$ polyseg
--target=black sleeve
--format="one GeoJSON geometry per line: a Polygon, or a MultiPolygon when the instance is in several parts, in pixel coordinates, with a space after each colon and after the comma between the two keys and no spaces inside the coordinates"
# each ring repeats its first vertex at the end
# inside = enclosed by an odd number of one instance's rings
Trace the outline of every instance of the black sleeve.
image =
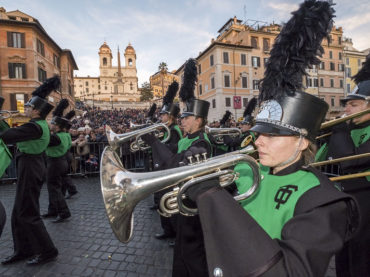
{"type": "Polygon", "coordinates": [[[11,144],[19,142],[31,140],[40,138],[42,135],[42,130],[40,126],[37,123],[33,122],[29,122],[25,124],[15,128],[11,128],[1,133],[0,134],[0,138],[7,144],[11,144]]]}
{"type": "MultiPolygon", "coordinates": [[[[334,129],[330,139],[328,151],[328,157],[337,158],[346,157],[359,154],[370,153],[370,139],[357,147],[355,146],[349,131],[351,130],[343,128],[343,129],[337,128],[339,129],[334,129]]],[[[354,172],[358,172],[363,170],[369,168],[370,162],[370,157],[365,158],[357,159],[340,163],[341,169],[346,173],[354,172]]]]}
{"type": "Polygon", "coordinates": [[[197,198],[197,202],[204,238],[209,272],[213,272],[216,267],[220,268],[223,272],[223,276],[324,276],[331,258],[343,245],[345,238],[347,219],[347,204],[343,201],[336,201],[313,209],[302,214],[296,215],[283,226],[281,240],[271,238],[249,214],[224,190],[218,187],[205,192],[197,198]]]}
{"type": "Polygon", "coordinates": [[[171,133],[170,138],[171,139],[167,142],[165,143],[169,146],[170,150],[174,153],[177,153],[178,146],[178,142],[180,139],[180,137],[178,133],[175,129],[171,128],[170,133],[171,133]]]}
{"type": "Polygon", "coordinates": [[[61,144],[61,141],[59,137],[55,134],[51,134],[50,139],[49,146],[48,144],[49,148],[51,146],[56,146],[61,144]]]}

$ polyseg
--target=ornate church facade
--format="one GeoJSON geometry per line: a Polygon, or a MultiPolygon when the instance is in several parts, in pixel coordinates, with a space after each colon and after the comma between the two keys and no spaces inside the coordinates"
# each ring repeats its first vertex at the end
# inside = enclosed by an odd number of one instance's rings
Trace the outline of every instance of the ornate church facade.
{"type": "Polygon", "coordinates": [[[104,42],[99,49],[99,67],[100,75],[97,77],[79,77],[75,76],[74,81],[75,97],[80,100],[89,102],[93,101],[97,104],[102,102],[111,103],[123,102],[137,102],[140,98],[140,94],[138,90],[138,83],[136,63],[136,52],[129,42],[129,44],[124,51],[124,64],[122,67],[119,48],[117,52],[117,66],[112,65],[113,56],[110,48],[106,42],[104,42]]]}

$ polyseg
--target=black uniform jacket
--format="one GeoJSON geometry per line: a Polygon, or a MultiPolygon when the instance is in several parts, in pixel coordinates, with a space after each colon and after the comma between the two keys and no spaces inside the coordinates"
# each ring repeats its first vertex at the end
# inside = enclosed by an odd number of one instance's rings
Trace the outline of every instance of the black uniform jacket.
{"type": "Polygon", "coordinates": [[[35,119],[31,119],[29,122],[22,125],[18,127],[8,129],[0,134],[0,138],[7,144],[13,144],[19,142],[31,140],[40,138],[42,135],[42,131],[41,127],[37,124],[35,119]]]}
{"type": "MultiPolygon", "coordinates": [[[[326,178],[314,169],[309,169],[320,179],[320,185],[311,189],[301,196],[295,208],[294,215],[284,226],[282,230],[281,240],[271,238],[247,212],[235,201],[229,193],[219,187],[212,188],[199,196],[197,201],[204,237],[207,256],[208,269],[211,277],[216,269],[222,270],[224,276],[306,276],[318,277],[324,276],[331,258],[342,247],[344,242],[351,236],[357,225],[356,205],[352,197],[337,190],[326,178]]],[[[297,171],[303,162],[298,162],[277,173],[283,175],[297,171]]]]}

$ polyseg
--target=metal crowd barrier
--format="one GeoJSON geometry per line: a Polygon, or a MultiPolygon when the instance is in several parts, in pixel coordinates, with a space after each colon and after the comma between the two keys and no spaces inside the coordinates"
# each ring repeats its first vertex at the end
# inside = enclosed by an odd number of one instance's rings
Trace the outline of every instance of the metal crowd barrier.
{"type": "MultiPolygon", "coordinates": [[[[78,151],[77,147],[71,147],[68,159],[70,164],[69,176],[81,176],[98,175],[99,173],[100,161],[101,155],[104,149],[108,144],[104,142],[87,143],[88,151],[78,151]]],[[[152,170],[152,159],[150,151],[138,151],[132,154],[124,144],[118,151],[120,157],[123,165],[128,170],[146,172],[152,170]]],[[[16,157],[16,147],[13,145],[8,145],[8,147],[13,156],[13,160],[0,179],[0,182],[15,182],[17,178],[17,169],[15,155],[16,157]]]]}

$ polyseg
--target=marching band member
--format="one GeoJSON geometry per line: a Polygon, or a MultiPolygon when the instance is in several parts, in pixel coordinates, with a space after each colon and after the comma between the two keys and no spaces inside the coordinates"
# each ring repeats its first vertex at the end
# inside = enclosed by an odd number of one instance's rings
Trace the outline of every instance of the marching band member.
{"type": "Polygon", "coordinates": [[[251,128],[254,124],[254,118],[252,114],[257,104],[257,100],[254,96],[248,103],[243,114],[243,119],[241,122],[241,136],[234,138],[234,139],[229,136],[225,136],[224,141],[229,147],[235,150],[239,150],[244,148],[255,141],[256,139],[254,132],[250,131],[251,128]]]}
{"type": "Polygon", "coordinates": [[[51,222],[59,223],[64,221],[71,216],[71,214],[62,192],[62,177],[68,173],[68,168],[67,155],[72,143],[70,134],[66,130],[69,124],[69,120],[65,119],[63,115],[64,110],[70,105],[67,99],[61,99],[58,105],[53,112],[53,117],[51,123],[52,135],[51,133],[50,142],[46,150],[47,160],[47,185],[49,196],[48,212],[42,216],[43,218],[56,217],[57,218],[51,222]]]}
{"type": "Polygon", "coordinates": [[[54,245],[40,217],[39,200],[40,192],[46,173],[44,152],[49,144],[50,138],[50,132],[45,118],[54,107],[45,99],[51,92],[59,87],[60,83],[60,77],[56,76],[46,80],[43,84],[32,93],[32,97],[25,105],[25,114],[32,119],[29,122],[16,128],[11,128],[4,132],[0,133],[0,138],[7,144],[16,143],[19,151],[17,155],[17,187],[14,205],[12,215],[12,228],[14,248],[14,253],[2,261],[2,264],[9,264],[32,257],[27,262],[28,265],[36,265],[50,261],[57,257],[58,251],[54,245]]]}
{"type": "MultiPolygon", "coordinates": [[[[173,101],[177,93],[178,87],[178,83],[174,80],[169,87],[163,100],[163,105],[160,114],[161,122],[169,127],[170,131],[170,139],[165,143],[170,149],[174,154],[177,153],[177,149],[179,140],[182,139],[182,132],[177,124],[177,117],[180,111],[180,109],[177,104],[173,103],[173,101]]],[[[174,238],[176,234],[176,216],[167,217],[161,214],[160,215],[161,225],[164,233],[159,233],[154,236],[158,239],[174,238]]],[[[154,193],[154,202],[158,205],[163,195],[172,189],[167,189],[154,193]]],[[[156,167],[156,163],[154,166],[154,170],[159,170],[162,168],[156,167]]],[[[166,138],[169,134],[165,134],[166,138]]]]}
{"type": "MultiPolygon", "coordinates": [[[[183,165],[187,163],[187,158],[204,151],[209,158],[211,154],[211,145],[208,137],[204,130],[206,125],[210,102],[194,98],[194,90],[197,77],[196,60],[190,59],[185,63],[184,76],[184,80],[179,93],[181,101],[184,102],[184,108],[181,115],[181,123],[187,135],[178,142],[177,154],[173,154],[167,146],[159,142],[153,135],[146,134],[141,138],[152,147],[154,163],[158,163],[163,168],[171,168],[183,165]]],[[[204,246],[203,236],[198,216],[187,217],[180,214],[178,217],[173,263],[173,268],[172,277],[179,277],[208,276],[207,265],[204,246]]],[[[195,206],[190,203],[185,203],[189,206],[195,206]]]]}
{"type": "MultiPolygon", "coordinates": [[[[257,133],[258,137],[255,143],[259,153],[261,172],[261,182],[255,194],[238,204],[214,179],[189,188],[188,196],[196,201],[204,235],[209,272],[215,276],[324,276],[331,258],[353,234],[356,229],[357,217],[351,215],[355,213],[356,204],[351,196],[339,191],[324,175],[312,168],[306,166],[314,157],[314,142],[316,135],[328,109],[328,105],[320,99],[302,91],[302,75],[308,65],[319,63],[315,53],[322,53],[321,42],[323,37],[328,35],[332,25],[333,10],[330,3],[325,1],[307,0],[293,14],[292,19],[285,25],[275,42],[262,82],[260,96],[260,109],[256,119],[256,124],[251,130],[257,133]]],[[[240,163],[234,169],[241,175],[236,182],[239,192],[244,193],[252,184],[251,169],[244,163],[240,163]]]]}
{"type": "MultiPolygon", "coordinates": [[[[222,143],[218,142],[217,140],[217,136],[212,136],[214,135],[209,134],[209,138],[210,140],[214,151],[213,152],[214,156],[216,156],[224,154],[228,152],[229,152],[229,145],[228,145],[224,142],[224,138],[228,136],[223,136],[223,140],[222,143]]],[[[231,112],[227,110],[224,115],[223,117],[220,121],[220,128],[226,128],[227,124],[225,124],[229,121],[231,114],[231,112]]]]}
{"type": "MultiPolygon", "coordinates": [[[[0,139],[0,179],[4,172],[11,162],[12,156],[8,148],[4,143],[2,139],[0,139]]],[[[0,238],[5,225],[6,219],[6,214],[5,209],[3,205],[0,200],[0,238]]],[[[9,128],[8,124],[4,120],[0,118],[0,132],[2,132],[8,129],[9,128]]],[[[0,109],[1,111],[4,102],[4,98],[0,96],[0,109]]]]}
{"type": "MultiPolygon", "coordinates": [[[[370,176],[340,181],[341,190],[353,196],[358,201],[360,214],[362,218],[362,224],[356,237],[346,243],[345,247],[336,257],[336,269],[338,277],[345,276],[370,276],[370,201],[370,176]]],[[[358,154],[370,153],[370,112],[361,116],[354,118],[347,124],[345,122],[332,127],[332,132],[328,144],[321,147],[320,159],[326,159],[346,157],[358,154]]],[[[366,110],[370,108],[370,58],[368,57],[362,69],[353,77],[357,85],[353,92],[340,102],[344,105],[345,114],[349,115],[366,110]]],[[[343,174],[349,174],[370,171],[370,158],[363,158],[339,163],[343,174]]]]}

